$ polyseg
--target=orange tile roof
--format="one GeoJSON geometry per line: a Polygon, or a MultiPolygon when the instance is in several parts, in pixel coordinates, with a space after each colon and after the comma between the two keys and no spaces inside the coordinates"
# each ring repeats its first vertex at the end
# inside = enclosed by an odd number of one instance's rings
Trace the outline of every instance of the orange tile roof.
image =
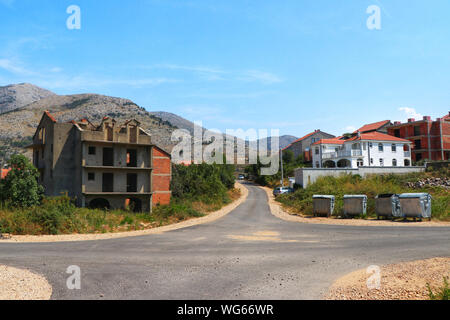
{"type": "Polygon", "coordinates": [[[370,132],[368,133],[362,133],[359,137],[357,136],[347,140],[348,141],[368,140],[383,141],[395,141],[407,143],[411,143],[411,141],[405,139],[397,138],[397,137],[382,133],[378,132],[370,132]]]}
{"type": "Polygon", "coordinates": [[[47,116],[54,122],[57,122],[55,118],[52,116],[48,110],[44,111],[47,116]]]}
{"type": "Polygon", "coordinates": [[[340,138],[342,137],[336,137],[338,138],[326,139],[322,139],[314,143],[313,145],[326,144],[340,144],[338,145],[344,144],[345,140],[341,140],[340,138]]]}
{"type": "Polygon", "coordinates": [[[2,179],[6,178],[7,175],[11,169],[0,169],[0,179],[2,179]]]}
{"type": "Polygon", "coordinates": [[[376,130],[389,123],[390,123],[390,120],[383,120],[385,121],[380,121],[375,123],[367,124],[362,127],[354,132],[355,133],[357,133],[359,131],[362,133],[370,131],[376,130]]]}

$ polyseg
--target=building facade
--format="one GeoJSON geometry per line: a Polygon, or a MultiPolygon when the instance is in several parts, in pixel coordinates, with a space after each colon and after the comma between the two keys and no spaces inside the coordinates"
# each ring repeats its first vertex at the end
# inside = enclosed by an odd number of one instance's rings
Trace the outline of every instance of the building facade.
{"type": "Polygon", "coordinates": [[[432,121],[430,116],[425,116],[422,120],[408,119],[407,123],[396,122],[388,128],[388,133],[393,136],[409,140],[413,143],[412,150],[412,161],[429,160],[450,160],[450,114],[447,115],[434,121],[432,121]]]}
{"type": "Polygon", "coordinates": [[[283,149],[283,151],[289,150],[294,153],[294,157],[299,157],[297,156],[303,155],[306,162],[311,162],[312,158],[311,157],[311,145],[316,142],[322,139],[326,139],[335,138],[335,136],[327,133],[323,132],[319,129],[306,135],[302,138],[298,139],[283,149]]]}
{"type": "Polygon", "coordinates": [[[139,121],[131,120],[120,125],[113,119],[105,117],[100,125],[95,125],[85,119],[78,122],[58,123],[49,112],[45,112],[33,138],[33,163],[41,173],[40,180],[45,189],[45,196],[56,196],[66,193],[71,197],[75,198],[78,206],[98,208],[130,208],[136,211],[151,211],[153,205],[160,204],[168,204],[170,200],[171,160],[169,154],[152,144],[150,135],[141,128],[139,121]]]}
{"type": "Polygon", "coordinates": [[[411,141],[395,137],[375,131],[366,133],[358,133],[352,137],[348,138],[340,137],[332,139],[324,139],[314,143],[312,147],[313,161],[313,168],[348,168],[371,167],[396,167],[411,166],[411,154],[410,149],[411,141]]]}

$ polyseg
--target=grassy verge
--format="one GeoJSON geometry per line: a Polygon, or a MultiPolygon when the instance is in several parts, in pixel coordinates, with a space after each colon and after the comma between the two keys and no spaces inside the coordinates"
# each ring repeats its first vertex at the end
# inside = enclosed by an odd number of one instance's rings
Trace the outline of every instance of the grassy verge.
{"type": "Polygon", "coordinates": [[[322,177],[305,189],[299,189],[292,194],[284,195],[277,197],[277,201],[281,202],[289,211],[300,214],[307,215],[313,215],[312,196],[316,194],[336,195],[335,215],[341,215],[343,208],[343,196],[346,194],[364,194],[368,196],[368,216],[375,216],[375,198],[378,194],[389,193],[409,193],[426,192],[432,194],[432,215],[433,219],[445,221],[450,221],[450,191],[444,187],[434,186],[428,186],[418,189],[408,187],[408,182],[416,182],[422,179],[432,177],[448,177],[449,173],[448,171],[405,174],[407,175],[373,175],[363,179],[358,175],[343,175],[339,177],[322,177]]]}
{"type": "Polygon", "coordinates": [[[44,199],[41,205],[29,208],[12,208],[4,204],[0,209],[0,233],[8,233],[16,235],[81,234],[119,232],[148,229],[171,224],[202,216],[208,213],[219,209],[236,199],[240,197],[240,190],[232,189],[227,191],[225,197],[208,201],[193,201],[174,199],[170,205],[156,206],[152,213],[135,213],[124,210],[112,210],[108,211],[96,209],[80,208],[75,207],[70,198],[64,196],[44,199]]]}

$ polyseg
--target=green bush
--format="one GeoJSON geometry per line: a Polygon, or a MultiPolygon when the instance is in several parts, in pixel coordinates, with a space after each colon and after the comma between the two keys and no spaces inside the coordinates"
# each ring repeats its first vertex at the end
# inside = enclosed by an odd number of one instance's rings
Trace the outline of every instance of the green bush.
{"type": "Polygon", "coordinates": [[[442,287],[440,288],[439,289],[437,293],[434,293],[431,288],[429,284],[427,284],[427,287],[429,292],[429,296],[430,300],[450,300],[450,287],[448,281],[448,277],[444,277],[444,283],[442,287]]]}

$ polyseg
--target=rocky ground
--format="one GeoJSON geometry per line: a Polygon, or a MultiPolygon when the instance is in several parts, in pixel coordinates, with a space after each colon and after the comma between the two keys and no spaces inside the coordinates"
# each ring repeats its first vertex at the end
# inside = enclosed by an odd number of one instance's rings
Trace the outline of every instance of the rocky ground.
{"type": "Polygon", "coordinates": [[[408,187],[416,189],[421,189],[428,186],[441,187],[447,188],[450,189],[450,178],[443,178],[431,177],[433,178],[429,178],[421,179],[415,182],[408,182],[407,185],[408,187]]]}
{"type": "Polygon", "coordinates": [[[52,294],[52,287],[44,277],[23,269],[19,269],[2,265],[0,265],[0,300],[49,300],[52,294]]]}
{"type": "MultiPolygon", "coordinates": [[[[368,279],[372,277],[373,273],[367,273],[366,269],[356,271],[338,279],[333,285],[325,298],[332,300],[428,300],[429,298],[427,285],[428,283],[434,292],[439,288],[443,286],[443,277],[450,277],[450,258],[434,258],[431,259],[395,264],[380,267],[380,273],[381,279],[379,289],[369,289],[367,283],[368,279]]],[[[374,283],[369,280],[369,285],[374,283]]]]}

